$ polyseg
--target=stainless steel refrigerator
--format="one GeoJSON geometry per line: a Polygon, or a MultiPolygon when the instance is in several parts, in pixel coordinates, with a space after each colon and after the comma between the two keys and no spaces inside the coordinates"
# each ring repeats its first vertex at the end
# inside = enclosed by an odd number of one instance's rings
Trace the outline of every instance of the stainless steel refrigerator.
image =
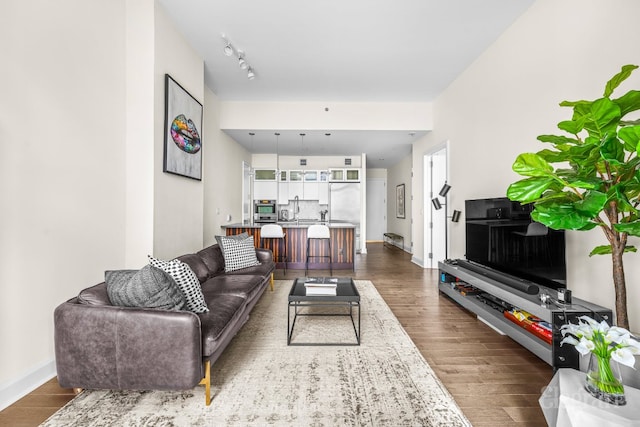
{"type": "Polygon", "coordinates": [[[361,205],[360,187],[360,183],[353,183],[333,182],[329,184],[329,219],[333,222],[347,222],[355,225],[355,242],[356,252],[360,252],[361,248],[360,239],[361,205]]]}

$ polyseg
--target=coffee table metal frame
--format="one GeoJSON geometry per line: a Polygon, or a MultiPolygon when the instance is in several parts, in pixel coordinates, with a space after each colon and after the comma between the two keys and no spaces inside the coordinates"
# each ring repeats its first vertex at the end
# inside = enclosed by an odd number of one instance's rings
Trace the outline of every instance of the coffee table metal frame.
{"type": "Polygon", "coordinates": [[[360,296],[354,283],[352,278],[339,278],[335,296],[326,295],[320,296],[306,296],[303,289],[297,289],[302,290],[302,294],[296,292],[296,287],[304,287],[305,278],[297,278],[294,282],[290,291],[288,298],[287,335],[287,345],[294,346],[359,346],[361,341],[361,313],[360,296]],[[296,321],[299,316],[349,316],[353,326],[356,339],[355,343],[336,342],[298,343],[292,342],[292,337],[296,321]],[[307,307],[314,307],[316,306],[323,306],[338,307],[343,306],[348,308],[348,312],[340,313],[304,313],[299,310],[307,307]],[[357,308],[358,313],[357,320],[357,327],[354,317],[354,308],[357,308]],[[293,320],[291,314],[293,308],[293,320]]]}

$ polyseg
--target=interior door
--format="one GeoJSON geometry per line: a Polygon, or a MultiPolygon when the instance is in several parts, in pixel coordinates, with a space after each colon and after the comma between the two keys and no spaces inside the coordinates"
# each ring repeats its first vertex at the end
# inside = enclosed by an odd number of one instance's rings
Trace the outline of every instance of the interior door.
{"type": "Polygon", "coordinates": [[[443,185],[447,181],[448,171],[448,155],[447,144],[445,143],[426,153],[424,157],[424,203],[423,207],[424,217],[424,268],[437,268],[437,263],[447,258],[447,243],[448,235],[446,227],[448,227],[447,216],[448,207],[445,199],[438,194],[443,185]],[[435,209],[431,199],[438,198],[442,208],[438,210],[435,209]]]}
{"type": "Polygon", "coordinates": [[[366,241],[383,241],[383,234],[386,230],[387,226],[386,209],[387,211],[386,192],[386,179],[382,178],[372,178],[366,180],[366,222],[367,226],[366,235],[366,241]]]}

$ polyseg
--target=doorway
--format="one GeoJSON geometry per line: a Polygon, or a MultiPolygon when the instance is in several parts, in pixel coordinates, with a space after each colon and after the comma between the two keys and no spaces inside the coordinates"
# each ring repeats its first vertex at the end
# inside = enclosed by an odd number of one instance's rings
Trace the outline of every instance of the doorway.
{"type": "Polygon", "coordinates": [[[424,268],[437,268],[437,263],[447,258],[448,236],[449,234],[447,229],[449,226],[447,219],[448,207],[446,201],[437,194],[448,179],[448,141],[433,148],[425,153],[423,169],[424,171],[424,203],[423,207],[424,215],[424,268]],[[441,209],[436,210],[432,202],[433,197],[439,197],[442,207],[441,209]]]}
{"type": "Polygon", "coordinates": [[[387,224],[387,201],[386,178],[371,178],[366,180],[366,241],[371,241],[378,242],[383,240],[383,233],[386,232],[387,224]]]}

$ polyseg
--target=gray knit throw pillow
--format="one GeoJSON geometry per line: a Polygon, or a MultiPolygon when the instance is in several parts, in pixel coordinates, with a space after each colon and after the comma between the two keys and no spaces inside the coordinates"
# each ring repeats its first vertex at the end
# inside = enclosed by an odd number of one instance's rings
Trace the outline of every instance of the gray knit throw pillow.
{"type": "Polygon", "coordinates": [[[107,293],[112,304],[117,306],[154,308],[172,310],[180,310],[184,308],[186,302],[179,288],[170,275],[158,268],[148,265],[140,270],[118,270],[105,272],[105,281],[107,285],[107,293]]]}

